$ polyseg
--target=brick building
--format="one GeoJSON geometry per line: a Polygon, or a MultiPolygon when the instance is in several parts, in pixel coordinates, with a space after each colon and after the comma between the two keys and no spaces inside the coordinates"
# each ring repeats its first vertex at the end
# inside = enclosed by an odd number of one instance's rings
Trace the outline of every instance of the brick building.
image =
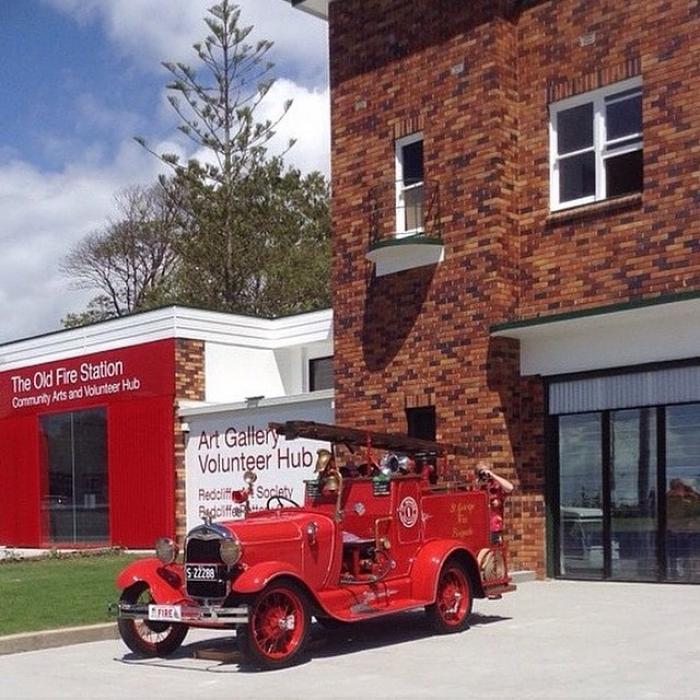
{"type": "Polygon", "coordinates": [[[474,458],[458,466],[467,469],[484,456],[518,486],[509,503],[513,565],[568,578],[700,582],[700,136],[700,2],[696,0],[642,0],[633,4],[600,0],[291,0],[292,4],[328,21],[332,112],[333,262],[336,416],[339,423],[404,430],[470,445],[474,458]]]}

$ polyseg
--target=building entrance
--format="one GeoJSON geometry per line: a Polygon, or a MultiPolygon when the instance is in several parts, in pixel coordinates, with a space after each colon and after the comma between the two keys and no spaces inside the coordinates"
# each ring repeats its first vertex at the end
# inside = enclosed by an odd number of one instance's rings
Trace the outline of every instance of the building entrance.
{"type": "Polygon", "coordinates": [[[553,417],[553,438],[556,442],[554,507],[555,574],[562,577],[646,581],[700,582],[700,403],[595,411],[553,417]]]}
{"type": "Polygon", "coordinates": [[[42,516],[44,537],[49,544],[67,544],[105,542],[109,541],[109,504],[107,484],[106,411],[103,407],[87,410],[40,416],[39,421],[43,483],[42,516]]]}

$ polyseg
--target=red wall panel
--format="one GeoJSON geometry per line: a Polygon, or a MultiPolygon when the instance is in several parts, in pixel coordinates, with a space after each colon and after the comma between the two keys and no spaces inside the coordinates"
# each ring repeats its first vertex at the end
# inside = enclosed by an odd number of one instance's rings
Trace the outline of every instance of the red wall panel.
{"type": "Polygon", "coordinates": [[[151,547],[159,536],[175,536],[174,492],[175,478],[173,425],[174,419],[174,404],[171,396],[130,403],[121,403],[111,406],[108,413],[109,479],[111,540],[113,544],[129,547],[151,547]]]}
{"type": "Polygon", "coordinates": [[[41,523],[40,519],[41,491],[39,460],[39,441],[36,415],[10,418],[0,421],[0,503],[0,544],[15,546],[36,546],[41,538],[41,523]]]}

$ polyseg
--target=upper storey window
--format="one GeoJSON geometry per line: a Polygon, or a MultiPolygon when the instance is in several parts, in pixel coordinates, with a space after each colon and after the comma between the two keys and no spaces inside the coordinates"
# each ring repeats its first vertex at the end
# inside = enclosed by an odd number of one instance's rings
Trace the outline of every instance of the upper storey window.
{"type": "Polygon", "coordinates": [[[422,134],[416,133],[396,141],[396,229],[397,235],[407,235],[419,233],[423,230],[423,205],[424,183],[423,160],[423,139],[422,134]]]}
{"type": "Polygon", "coordinates": [[[643,177],[642,91],[640,78],[636,78],[550,104],[550,130],[551,208],[555,210],[589,203],[642,190],[643,177]]]}

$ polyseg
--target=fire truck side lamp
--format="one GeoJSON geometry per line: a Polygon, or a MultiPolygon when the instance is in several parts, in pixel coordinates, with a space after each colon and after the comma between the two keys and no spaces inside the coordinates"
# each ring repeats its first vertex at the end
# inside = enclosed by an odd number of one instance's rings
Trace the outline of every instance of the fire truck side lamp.
{"type": "Polygon", "coordinates": [[[171,564],[176,560],[179,553],[179,547],[172,539],[163,537],[157,540],[155,546],[155,552],[157,557],[162,564],[167,565],[171,564]]]}
{"type": "Polygon", "coordinates": [[[306,527],[306,533],[308,541],[311,546],[315,545],[317,541],[318,525],[314,522],[309,522],[306,527]]]}
{"type": "Polygon", "coordinates": [[[242,553],[242,549],[240,543],[237,539],[223,539],[220,544],[220,552],[221,560],[228,566],[232,566],[240,560],[242,553]]]}

